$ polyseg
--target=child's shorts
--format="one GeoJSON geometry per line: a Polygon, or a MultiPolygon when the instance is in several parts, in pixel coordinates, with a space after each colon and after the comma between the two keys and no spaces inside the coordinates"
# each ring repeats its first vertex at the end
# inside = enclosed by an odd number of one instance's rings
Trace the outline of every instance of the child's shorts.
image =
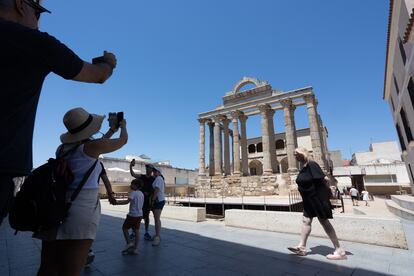
{"type": "Polygon", "coordinates": [[[127,229],[138,229],[140,228],[140,224],[142,219],[142,216],[139,217],[135,217],[127,215],[127,216],[123,224],[122,228],[127,229]]]}

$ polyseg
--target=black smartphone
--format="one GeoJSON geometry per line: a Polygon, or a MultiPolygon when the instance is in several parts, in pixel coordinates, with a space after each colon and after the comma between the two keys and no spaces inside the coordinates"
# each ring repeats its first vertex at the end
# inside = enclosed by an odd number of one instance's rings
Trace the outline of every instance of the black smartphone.
{"type": "Polygon", "coordinates": [[[106,63],[105,62],[104,56],[98,56],[100,57],[96,57],[92,59],[92,64],[106,63]]]}
{"type": "Polygon", "coordinates": [[[124,119],[124,113],[122,112],[118,112],[117,114],[117,118],[118,128],[120,124],[124,119]]]}

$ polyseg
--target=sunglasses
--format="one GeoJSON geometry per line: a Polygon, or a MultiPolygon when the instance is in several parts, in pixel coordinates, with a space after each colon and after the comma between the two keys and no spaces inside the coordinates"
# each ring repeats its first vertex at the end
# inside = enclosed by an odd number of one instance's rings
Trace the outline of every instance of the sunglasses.
{"type": "Polygon", "coordinates": [[[39,20],[42,13],[47,12],[47,13],[51,13],[51,12],[42,6],[40,4],[40,0],[25,0],[23,1],[35,10],[35,16],[37,20],[39,20]]]}

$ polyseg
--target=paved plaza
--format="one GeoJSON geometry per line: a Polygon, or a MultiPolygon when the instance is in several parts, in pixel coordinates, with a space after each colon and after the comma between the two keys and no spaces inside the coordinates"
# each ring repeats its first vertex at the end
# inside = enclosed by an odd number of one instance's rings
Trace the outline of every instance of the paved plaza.
{"type": "MultiPolygon", "coordinates": [[[[141,239],[139,250],[140,254],[136,256],[121,256],[124,243],[120,229],[126,212],[121,208],[117,211],[106,209],[103,203],[103,213],[97,239],[93,246],[97,258],[92,266],[84,271],[83,275],[225,275],[385,275],[411,275],[414,270],[414,251],[375,246],[348,242],[342,242],[348,253],[348,260],[334,262],[326,260],[325,255],[333,251],[329,240],[311,237],[309,245],[311,252],[307,257],[300,257],[290,254],[286,247],[297,243],[299,236],[253,230],[225,227],[222,221],[210,220],[198,223],[163,219],[162,244],[158,247],[152,247],[150,242],[141,239]]],[[[40,242],[31,238],[28,233],[20,233],[16,236],[5,222],[0,228],[0,275],[35,275],[40,261],[40,242]]],[[[406,230],[411,248],[413,244],[414,223],[405,223],[406,230]]]]}

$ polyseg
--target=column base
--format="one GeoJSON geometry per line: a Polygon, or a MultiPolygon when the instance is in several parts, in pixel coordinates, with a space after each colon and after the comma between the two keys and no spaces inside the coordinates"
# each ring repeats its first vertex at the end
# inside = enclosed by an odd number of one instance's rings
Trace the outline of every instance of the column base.
{"type": "Polygon", "coordinates": [[[268,176],[273,175],[273,172],[271,171],[264,171],[262,175],[264,176],[268,176]]]}
{"type": "Polygon", "coordinates": [[[288,171],[288,173],[292,174],[296,174],[300,171],[296,168],[289,168],[288,171]]]}

